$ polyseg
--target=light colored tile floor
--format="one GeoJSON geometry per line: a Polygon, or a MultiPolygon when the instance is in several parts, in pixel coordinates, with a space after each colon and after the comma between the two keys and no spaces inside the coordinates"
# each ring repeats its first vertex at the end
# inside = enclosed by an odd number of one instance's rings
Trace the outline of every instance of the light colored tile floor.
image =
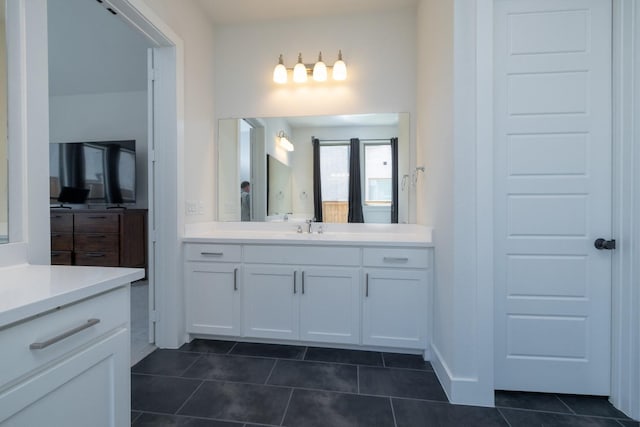
{"type": "Polygon", "coordinates": [[[149,313],[148,304],[148,300],[149,290],[148,281],[142,280],[133,283],[131,287],[131,364],[132,366],[152,352],[156,347],[148,342],[149,328],[148,317],[149,313]]]}

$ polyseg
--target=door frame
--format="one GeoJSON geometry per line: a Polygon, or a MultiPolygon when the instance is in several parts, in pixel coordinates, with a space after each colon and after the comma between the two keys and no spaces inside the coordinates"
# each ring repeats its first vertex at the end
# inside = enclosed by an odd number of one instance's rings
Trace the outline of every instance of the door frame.
{"type": "Polygon", "coordinates": [[[155,160],[155,179],[149,179],[150,199],[154,205],[149,207],[149,276],[154,280],[155,307],[150,307],[150,314],[156,319],[156,346],[163,348],[178,348],[185,340],[184,297],[181,286],[176,286],[183,281],[183,265],[174,261],[182,259],[182,248],[181,239],[184,229],[184,137],[184,45],[182,39],[142,0],[104,0],[104,4],[112,8],[137,31],[146,36],[153,46],[154,76],[154,95],[152,104],[148,106],[154,117],[153,141],[150,140],[149,155],[155,160]]]}
{"type": "MultiPolygon", "coordinates": [[[[640,337],[633,333],[640,320],[640,298],[632,286],[640,277],[640,270],[636,266],[640,251],[640,231],[631,221],[640,215],[640,188],[632,186],[640,177],[640,153],[633,149],[633,137],[640,134],[639,127],[634,127],[634,118],[640,118],[640,78],[634,75],[634,64],[640,60],[640,5],[634,4],[635,0],[611,0],[613,7],[613,56],[612,60],[613,96],[613,189],[612,215],[613,219],[613,236],[618,242],[618,249],[613,253],[612,290],[611,395],[610,399],[614,406],[633,418],[640,418],[640,337]]],[[[469,4],[456,6],[456,28],[460,19],[472,24],[465,36],[472,36],[470,44],[466,39],[461,50],[470,49],[475,60],[470,71],[462,72],[459,77],[467,88],[473,82],[471,88],[476,96],[476,102],[460,108],[459,117],[469,119],[474,125],[474,132],[469,142],[474,144],[476,175],[475,198],[476,202],[476,269],[478,326],[479,336],[493,339],[494,315],[494,299],[493,182],[493,115],[494,98],[493,77],[494,54],[493,49],[494,5],[497,0],[478,0],[473,7],[469,4]],[[490,295],[490,301],[480,295],[490,295]]],[[[493,389],[493,346],[480,347],[477,363],[479,381],[493,389]]]]}

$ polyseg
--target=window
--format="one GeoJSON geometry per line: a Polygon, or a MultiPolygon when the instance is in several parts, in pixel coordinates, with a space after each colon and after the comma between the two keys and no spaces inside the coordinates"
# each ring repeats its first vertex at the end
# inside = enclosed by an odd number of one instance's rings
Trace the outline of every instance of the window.
{"type": "Polygon", "coordinates": [[[363,145],[364,149],[364,161],[363,165],[364,171],[364,203],[367,205],[380,205],[387,206],[391,204],[392,194],[392,183],[391,150],[390,144],[367,144],[366,141],[363,145]]]}
{"type": "Polygon", "coordinates": [[[346,223],[348,218],[349,175],[349,145],[341,144],[339,145],[321,145],[320,150],[320,161],[322,196],[322,213],[324,222],[346,223]]]}

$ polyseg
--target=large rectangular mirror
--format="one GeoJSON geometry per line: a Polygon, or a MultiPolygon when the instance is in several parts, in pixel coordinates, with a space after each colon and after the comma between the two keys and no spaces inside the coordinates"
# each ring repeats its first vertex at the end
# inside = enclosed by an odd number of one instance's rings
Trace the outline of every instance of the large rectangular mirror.
{"type": "Polygon", "coordinates": [[[7,62],[6,37],[5,0],[0,0],[0,243],[6,243],[9,241],[8,224],[8,161],[7,118],[7,62]]]}
{"type": "Polygon", "coordinates": [[[218,148],[218,221],[268,221],[303,220],[321,217],[324,222],[407,223],[411,187],[409,167],[410,149],[409,113],[386,113],[353,115],[221,119],[219,123],[218,148]],[[350,206],[354,210],[361,210],[359,220],[349,219],[350,206]],[[322,201],[314,205],[314,192],[318,193],[318,182],[322,201]],[[359,185],[354,184],[352,170],[358,170],[359,185]],[[359,189],[359,203],[353,199],[355,188],[359,189]],[[312,140],[317,140],[317,151],[313,148],[312,140]],[[351,159],[355,149],[357,159],[351,159]]]}

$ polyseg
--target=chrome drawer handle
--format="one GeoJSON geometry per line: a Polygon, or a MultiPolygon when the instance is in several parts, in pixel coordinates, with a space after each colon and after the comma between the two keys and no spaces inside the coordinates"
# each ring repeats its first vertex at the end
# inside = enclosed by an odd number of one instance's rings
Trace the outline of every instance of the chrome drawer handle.
{"type": "Polygon", "coordinates": [[[365,275],[365,297],[369,297],[369,275],[367,272],[365,275]]]}
{"type": "Polygon", "coordinates": [[[238,268],[234,268],[233,279],[234,287],[234,291],[236,291],[238,290],[237,283],[237,276],[238,268]]]}
{"type": "Polygon", "coordinates": [[[384,257],[383,260],[385,262],[408,262],[410,258],[406,257],[384,257]]]}
{"type": "Polygon", "coordinates": [[[218,257],[223,256],[223,252],[201,252],[201,255],[204,256],[214,256],[218,257]]]}
{"type": "Polygon", "coordinates": [[[71,336],[79,332],[89,328],[99,323],[100,323],[100,319],[89,319],[86,323],[82,325],[69,330],[48,340],[40,342],[35,342],[28,347],[32,350],[40,350],[50,346],[71,336]]]}

